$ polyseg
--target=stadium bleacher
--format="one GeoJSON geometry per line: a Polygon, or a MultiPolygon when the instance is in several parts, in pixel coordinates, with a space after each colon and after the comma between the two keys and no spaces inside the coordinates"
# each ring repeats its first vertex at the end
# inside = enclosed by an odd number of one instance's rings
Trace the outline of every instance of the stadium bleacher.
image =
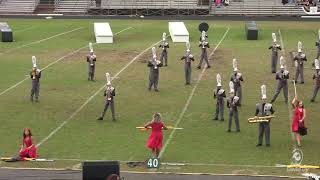
{"type": "Polygon", "coordinates": [[[223,7],[217,8],[219,7],[212,6],[212,10],[211,12],[212,14],[235,15],[292,15],[292,16],[304,14],[303,10],[298,6],[295,4],[291,3],[284,5],[283,5],[281,0],[240,0],[242,1],[236,0],[231,0],[229,6],[223,7]]]}
{"type": "Polygon", "coordinates": [[[86,0],[57,0],[56,3],[54,12],[57,13],[86,13],[89,7],[94,5],[96,4],[91,4],[95,2],[96,1],[86,0]]]}
{"type": "MultiPolygon", "coordinates": [[[[54,13],[71,14],[87,14],[124,15],[136,14],[153,15],[173,15],[177,14],[184,15],[189,15],[193,14],[198,15],[209,15],[209,11],[211,15],[280,15],[285,15],[292,16],[305,15],[306,13],[302,8],[302,6],[295,3],[288,3],[283,5],[281,0],[230,0],[230,4],[227,6],[216,7],[214,1],[215,0],[54,0],[54,13]]],[[[39,0],[0,0],[0,13],[34,13],[39,3],[39,0]]]]}
{"type": "Polygon", "coordinates": [[[0,13],[33,13],[37,6],[39,2],[39,0],[1,0],[0,3],[0,13]]]}

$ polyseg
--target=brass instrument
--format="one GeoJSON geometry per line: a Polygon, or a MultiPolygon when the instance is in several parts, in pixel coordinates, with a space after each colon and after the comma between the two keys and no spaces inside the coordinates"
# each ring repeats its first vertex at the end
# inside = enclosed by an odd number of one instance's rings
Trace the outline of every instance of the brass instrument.
{"type": "Polygon", "coordinates": [[[33,68],[31,73],[32,77],[32,79],[36,79],[36,75],[37,71],[36,73],[37,69],[35,68],[33,68]]]}
{"type": "Polygon", "coordinates": [[[266,122],[270,122],[272,118],[275,118],[275,116],[271,115],[270,116],[258,117],[256,117],[248,118],[248,122],[251,123],[255,123],[266,122]]]}

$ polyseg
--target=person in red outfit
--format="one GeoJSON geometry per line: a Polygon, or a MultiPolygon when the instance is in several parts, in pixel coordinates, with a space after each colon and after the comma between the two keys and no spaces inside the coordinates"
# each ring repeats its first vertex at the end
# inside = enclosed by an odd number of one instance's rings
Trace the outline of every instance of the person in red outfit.
{"type": "Polygon", "coordinates": [[[29,128],[25,128],[23,132],[23,139],[20,152],[19,153],[20,160],[24,160],[26,158],[36,158],[37,156],[36,150],[36,146],[32,143],[32,134],[30,129],[29,128]]]}
{"type": "Polygon", "coordinates": [[[292,131],[295,135],[296,141],[298,146],[300,147],[301,145],[301,128],[305,128],[305,122],[306,112],[302,101],[298,101],[295,96],[292,102],[293,107],[295,108],[294,113],[294,117],[292,123],[292,131]]]}
{"type": "Polygon", "coordinates": [[[159,113],[155,113],[153,116],[153,120],[149,122],[145,125],[145,128],[151,128],[152,130],[152,131],[148,139],[146,146],[152,150],[152,153],[153,157],[158,157],[161,149],[162,147],[162,143],[163,137],[162,130],[166,130],[167,128],[164,124],[161,119],[161,114],[159,113]]]}

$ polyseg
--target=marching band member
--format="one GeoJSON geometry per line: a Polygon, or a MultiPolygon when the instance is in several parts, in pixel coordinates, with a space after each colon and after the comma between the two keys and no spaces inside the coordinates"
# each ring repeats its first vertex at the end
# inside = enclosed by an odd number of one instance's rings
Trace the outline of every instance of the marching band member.
{"type": "Polygon", "coordinates": [[[39,100],[40,83],[41,74],[41,70],[37,68],[36,56],[32,56],[32,61],[33,67],[31,73],[30,71],[30,76],[32,80],[32,81],[31,97],[30,98],[33,103],[34,99],[37,103],[39,100]]]}
{"type": "Polygon", "coordinates": [[[208,48],[210,48],[209,43],[206,38],[207,36],[206,37],[206,32],[204,31],[202,31],[201,38],[199,44],[199,46],[201,49],[200,61],[198,67],[196,68],[201,69],[201,65],[203,64],[203,61],[205,61],[207,65],[207,68],[210,68],[211,67],[208,60],[207,49],[208,48]]]}
{"type": "Polygon", "coordinates": [[[298,146],[301,147],[301,135],[306,135],[305,130],[306,132],[305,123],[306,113],[305,109],[303,105],[303,102],[296,99],[296,97],[295,96],[292,102],[293,107],[295,108],[294,115],[292,123],[292,131],[295,135],[296,141],[298,146]]]}
{"type": "Polygon", "coordinates": [[[168,54],[167,50],[169,47],[169,43],[167,41],[166,37],[166,33],[164,32],[162,37],[162,41],[160,45],[159,44],[159,48],[162,48],[162,52],[160,56],[160,60],[163,65],[164,63],[164,66],[167,66],[168,64],[168,54]]]}
{"type": "MultiPolygon", "coordinates": [[[[273,104],[267,103],[267,96],[266,87],[267,86],[263,85],[261,87],[262,102],[257,104],[256,103],[256,107],[255,118],[260,117],[268,116],[274,113],[274,111],[272,105],[273,104]]],[[[264,133],[265,135],[266,146],[269,147],[270,145],[270,121],[266,122],[260,122],[259,125],[259,129],[258,144],[255,146],[262,146],[263,138],[264,133]]]]}
{"type": "Polygon", "coordinates": [[[96,56],[93,51],[93,48],[92,43],[89,43],[89,55],[87,56],[88,68],[88,81],[94,81],[95,69],[96,56]]]}
{"type": "Polygon", "coordinates": [[[152,59],[148,61],[148,67],[150,68],[149,79],[149,85],[148,89],[150,92],[152,85],[157,93],[159,91],[158,88],[159,72],[159,67],[162,67],[162,65],[161,61],[157,61],[156,50],[154,46],[152,49],[152,59]]]}
{"type": "Polygon", "coordinates": [[[32,134],[30,129],[29,128],[25,128],[23,131],[23,138],[21,148],[19,152],[19,160],[24,160],[26,158],[36,158],[37,156],[37,151],[36,147],[32,142],[32,134]]]}
{"type": "Polygon", "coordinates": [[[281,89],[283,89],[285,100],[286,105],[288,102],[288,84],[287,80],[289,79],[289,71],[286,70],[285,65],[285,61],[282,55],[280,58],[280,72],[279,70],[276,74],[276,80],[278,80],[278,85],[275,94],[272,99],[271,102],[272,103],[274,102],[280,93],[281,89]]]}
{"type": "Polygon", "coordinates": [[[153,120],[145,124],[145,128],[151,127],[152,131],[148,139],[146,146],[151,149],[153,158],[154,157],[158,157],[162,146],[163,137],[162,130],[166,130],[167,128],[163,122],[161,118],[161,114],[159,113],[155,113],[153,116],[153,120]]]}
{"type": "Polygon", "coordinates": [[[317,50],[317,55],[316,59],[319,59],[320,57],[320,30],[319,28],[318,34],[319,38],[318,36],[318,41],[316,42],[317,50]]]}
{"type": "Polygon", "coordinates": [[[303,61],[307,61],[306,55],[302,52],[302,44],[299,40],[298,45],[298,53],[294,58],[296,70],[295,81],[296,84],[299,77],[300,75],[301,84],[305,83],[304,82],[304,75],[303,71],[304,73],[303,67],[304,69],[303,61]]]}
{"type": "Polygon", "coordinates": [[[109,106],[111,107],[112,117],[114,122],[116,120],[115,116],[114,101],[115,92],[115,88],[111,86],[111,78],[109,73],[106,73],[107,82],[106,86],[106,90],[104,92],[104,96],[106,97],[104,109],[99,118],[97,119],[99,120],[103,120],[104,117],[106,112],[107,111],[109,106]]]}
{"type": "Polygon", "coordinates": [[[238,109],[239,105],[239,97],[235,95],[235,91],[233,82],[231,81],[230,81],[229,85],[230,89],[230,93],[229,91],[230,96],[227,101],[227,106],[229,109],[229,121],[228,128],[227,132],[231,132],[232,119],[234,116],[236,127],[236,132],[240,132],[239,117],[238,109]]]}
{"type": "Polygon", "coordinates": [[[218,116],[220,115],[220,120],[223,121],[224,121],[224,98],[226,98],[225,90],[222,87],[221,77],[220,74],[218,74],[216,75],[217,83],[217,87],[215,91],[214,92],[214,99],[216,99],[216,111],[214,120],[218,120],[218,116]]]}
{"type": "Polygon", "coordinates": [[[180,59],[185,61],[184,62],[185,66],[184,64],[185,76],[185,82],[186,80],[185,84],[187,85],[190,85],[191,81],[191,61],[194,61],[194,58],[192,54],[191,55],[190,44],[189,42],[186,42],[186,48],[187,46],[186,54],[180,59]]]}
{"type": "Polygon", "coordinates": [[[234,85],[235,95],[239,97],[239,104],[241,107],[242,93],[241,81],[243,81],[243,79],[242,74],[238,72],[238,64],[236,59],[233,59],[233,74],[231,76],[231,80],[229,81],[232,81],[234,85]]]}
{"type": "Polygon", "coordinates": [[[313,97],[312,95],[311,102],[314,102],[320,87],[320,67],[319,60],[317,59],[315,59],[314,63],[316,71],[315,72],[313,76],[314,84],[313,97]]]}
{"type": "Polygon", "coordinates": [[[277,44],[276,35],[275,33],[272,33],[272,37],[273,41],[272,45],[268,48],[271,49],[272,53],[271,58],[271,67],[272,73],[276,73],[276,71],[277,67],[276,69],[278,58],[278,50],[281,50],[281,48],[279,44],[277,44]]]}

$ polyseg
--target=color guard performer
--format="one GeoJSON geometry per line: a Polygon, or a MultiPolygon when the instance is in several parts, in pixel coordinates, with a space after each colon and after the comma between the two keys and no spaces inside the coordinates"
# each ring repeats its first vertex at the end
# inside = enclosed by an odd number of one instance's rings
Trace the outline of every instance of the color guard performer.
{"type": "Polygon", "coordinates": [[[159,73],[159,67],[162,67],[162,62],[157,60],[156,52],[156,48],[154,46],[152,49],[152,59],[148,61],[148,67],[150,68],[149,79],[149,85],[148,90],[150,91],[153,85],[155,91],[157,92],[159,91],[158,89],[159,73]]]}
{"type": "Polygon", "coordinates": [[[319,28],[318,35],[318,41],[316,41],[317,51],[317,55],[316,59],[319,59],[320,57],[320,30],[319,28]]]}
{"type": "Polygon", "coordinates": [[[87,56],[88,68],[88,81],[94,81],[95,69],[96,56],[93,51],[93,47],[91,41],[89,44],[89,55],[87,56]]]}
{"type": "Polygon", "coordinates": [[[98,119],[99,120],[103,120],[104,117],[106,112],[107,111],[109,106],[111,107],[112,117],[114,122],[116,120],[115,116],[114,101],[115,92],[115,88],[111,86],[111,78],[109,73],[106,73],[107,82],[106,87],[106,91],[105,89],[104,94],[105,98],[106,96],[104,109],[103,111],[98,119]]]}
{"type": "Polygon", "coordinates": [[[33,144],[32,139],[32,134],[30,129],[29,128],[25,128],[23,131],[23,136],[21,148],[19,152],[19,160],[25,160],[25,158],[37,158],[37,149],[35,145],[33,144]]]}
{"type": "Polygon", "coordinates": [[[191,81],[191,61],[194,61],[194,57],[191,53],[190,47],[190,43],[188,42],[186,42],[186,49],[187,47],[186,54],[180,59],[183,60],[184,60],[184,64],[185,76],[185,85],[190,85],[191,81]]]}
{"type": "Polygon", "coordinates": [[[278,80],[278,85],[275,94],[272,99],[271,102],[272,103],[274,102],[280,93],[280,92],[283,88],[283,91],[286,105],[288,102],[288,82],[287,82],[289,78],[289,71],[286,70],[285,65],[285,61],[282,55],[280,58],[280,72],[279,70],[276,74],[276,80],[278,80]]]}
{"type": "Polygon", "coordinates": [[[320,66],[318,58],[317,60],[316,58],[314,62],[315,68],[316,69],[314,75],[313,74],[314,86],[313,95],[311,99],[311,102],[314,102],[320,87],[320,66]]]}
{"type": "Polygon", "coordinates": [[[158,157],[162,146],[163,137],[162,130],[167,130],[167,128],[163,122],[161,118],[161,114],[160,113],[156,113],[153,115],[153,119],[149,122],[145,124],[145,128],[147,128],[151,127],[152,131],[148,139],[146,146],[151,149],[152,153],[152,156],[156,158],[158,157]]]}
{"type": "MultiPolygon", "coordinates": [[[[263,85],[261,87],[262,102],[257,104],[256,103],[256,107],[255,118],[268,116],[274,113],[274,111],[272,105],[273,104],[267,103],[267,96],[266,87],[267,86],[263,85]]],[[[259,125],[259,129],[258,144],[255,146],[262,146],[263,138],[264,133],[265,135],[266,146],[269,147],[270,145],[270,121],[266,121],[268,122],[260,122],[259,125]]]]}
{"type": "Polygon", "coordinates": [[[224,98],[226,98],[225,90],[222,87],[222,83],[220,74],[218,74],[216,75],[217,83],[217,87],[215,91],[214,92],[214,99],[216,99],[216,111],[214,120],[218,120],[219,115],[220,116],[220,120],[223,121],[224,121],[224,98]]]}
{"type": "Polygon", "coordinates": [[[41,71],[41,70],[37,68],[36,56],[32,56],[32,61],[33,67],[31,73],[30,71],[30,76],[32,80],[32,84],[31,95],[30,99],[33,103],[33,101],[38,102],[39,100],[40,85],[41,71]]]}
{"type": "Polygon", "coordinates": [[[276,68],[278,60],[278,50],[281,50],[281,48],[279,44],[277,44],[276,35],[275,33],[272,33],[272,37],[273,41],[272,45],[268,48],[271,49],[272,53],[271,58],[271,69],[272,73],[276,73],[276,69],[278,68],[276,68]]]}
{"type": "Polygon", "coordinates": [[[235,95],[235,91],[233,82],[231,80],[229,84],[230,90],[229,95],[230,93],[230,95],[227,101],[227,106],[229,109],[229,121],[228,128],[227,132],[231,132],[232,119],[234,116],[236,127],[236,132],[240,132],[239,117],[238,109],[239,105],[239,97],[235,95]]]}
{"type": "Polygon", "coordinates": [[[304,61],[307,61],[306,55],[302,52],[302,44],[299,40],[298,45],[298,53],[294,58],[296,70],[295,81],[296,84],[298,79],[300,76],[300,83],[303,84],[304,82],[304,68],[303,70],[304,66],[304,61]]]}
{"type": "Polygon", "coordinates": [[[162,52],[160,56],[160,60],[163,65],[166,66],[168,65],[168,54],[167,50],[169,47],[169,43],[167,41],[166,37],[166,33],[164,32],[162,37],[162,41],[160,45],[159,44],[159,48],[162,48],[162,52]]]}
{"type": "Polygon", "coordinates": [[[207,36],[206,37],[206,32],[204,31],[202,31],[201,37],[199,42],[199,46],[201,49],[200,61],[198,67],[196,68],[201,69],[201,65],[203,64],[203,61],[205,61],[207,65],[207,68],[210,68],[211,67],[208,60],[207,49],[208,48],[210,48],[209,43],[206,38],[207,36]]]}
{"type": "Polygon", "coordinates": [[[235,95],[239,97],[239,106],[241,106],[242,94],[241,80],[242,82],[243,80],[242,74],[238,72],[238,63],[236,59],[233,59],[233,74],[231,76],[231,80],[229,81],[232,81],[234,85],[235,95]]]}

